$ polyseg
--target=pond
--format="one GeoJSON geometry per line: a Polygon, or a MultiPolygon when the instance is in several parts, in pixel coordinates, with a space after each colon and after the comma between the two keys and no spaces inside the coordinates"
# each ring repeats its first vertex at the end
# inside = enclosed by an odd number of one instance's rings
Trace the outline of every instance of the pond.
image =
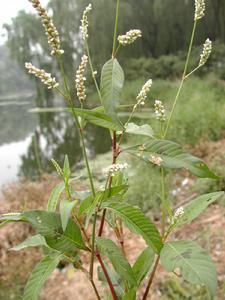
{"type": "MultiPolygon", "coordinates": [[[[0,162],[1,166],[0,177],[0,184],[1,186],[10,182],[15,181],[20,177],[34,178],[43,172],[53,172],[53,167],[49,160],[53,158],[62,164],[64,159],[64,155],[67,154],[72,166],[79,164],[82,160],[82,154],[78,132],[75,127],[72,117],[69,113],[46,113],[36,114],[28,112],[31,108],[35,107],[32,97],[24,98],[15,99],[0,99],[0,123],[1,127],[0,134],[0,162]]],[[[93,158],[97,154],[107,152],[110,148],[110,138],[107,130],[97,127],[91,126],[87,126],[85,132],[85,140],[87,147],[89,157],[93,158]]],[[[56,101],[58,107],[63,105],[63,104],[56,101]]]]}

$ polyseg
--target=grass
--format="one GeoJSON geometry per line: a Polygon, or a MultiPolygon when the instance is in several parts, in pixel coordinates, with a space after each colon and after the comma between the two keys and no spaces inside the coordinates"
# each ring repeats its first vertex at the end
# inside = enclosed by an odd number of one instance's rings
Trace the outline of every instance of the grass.
{"type": "MultiPolygon", "coordinates": [[[[190,78],[185,84],[178,103],[174,116],[174,120],[169,132],[169,138],[181,143],[195,145],[200,139],[219,140],[221,137],[225,128],[225,115],[224,113],[225,105],[223,100],[225,92],[225,82],[216,80],[212,75],[203,79],[196,77],[190,78]]],[[[167,110],[169,111],[178,88],[179,81],[174,81],[156,80],[153,84],[148,101],[146,101],[146,107],[153,107],[154,100],[158,99],[164,102],[167,110]]],[[[124,102],[129,103],[134,103],[137,94],[143,84],[144,80],[139,80],[126,84],[123,96],[124,102]]],[[[156,129],[156,123],[150,115],[149,122],[156,129]]]]}
{"type": "MultiPolygon", "coordinates": [[[[224,135],[225,129],[225,105],[224,101],[225,89],[225,82],[217,79],[211,74],[204,78],[194,77],[190,77],[186,82],[182,91],[174,116],[173,123],[169,131],[168,138],[172,139],[182,144],[187,144],[194,145],[201,139],[206,139],[215,141],[220,139],[224,135]]],[[[160,79],[154,81],[146,104],[145,108],[153,108],[154,100],[158,99],[164,102],[167,112],[171,109],[172,103],[179,85],[179,80],[171,81],[160,79]]],[[[122,104],[136,103],[136,97],[147,78],[132,81],[132,82],[126,81],[122,97],[122,104]]],[[[89,105],[91,104],[100,105],[96,101],[97,95],[92,93],[89,98],[89,105]]],[[[149,114],[149,120],[147,122],[156,128],[157,124],[154,119],[154,115],[149,114]]],[[[146,122],[146,117],[142,122],[146,122]]]]}

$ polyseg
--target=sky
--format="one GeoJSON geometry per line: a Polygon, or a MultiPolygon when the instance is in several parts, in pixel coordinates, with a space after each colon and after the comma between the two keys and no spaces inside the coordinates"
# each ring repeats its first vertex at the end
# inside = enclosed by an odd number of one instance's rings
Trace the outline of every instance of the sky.
{"type": "MultiPolygon", "coordinates": [[[[5,23],[9,23],[11,19],[11,18],[15,17],[20,10],[25,10],[29,12],[35,12],[34,8],[33,8],[31,2],[30,4],[29,0],[1,0],[0,20],[0,44],[4,43],[5,39],[3,35],[4,35],[4,30],[3,32],[2,25],[5,23]]],[[[44,7],[48,2],[50,0],[41,0],[41,2],[43,5],[44,7]]]]}

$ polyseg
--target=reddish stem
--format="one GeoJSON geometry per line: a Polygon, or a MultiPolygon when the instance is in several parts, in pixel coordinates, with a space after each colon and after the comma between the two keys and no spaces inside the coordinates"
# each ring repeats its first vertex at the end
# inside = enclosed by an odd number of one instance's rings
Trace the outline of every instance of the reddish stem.
{"type": "Polygon", "coordinates": [[[160,258],[160,256],[158,256],[154,266],[153,270],[149,279],[148,284],[147,286],[144,294],[142,300],[146,300],[151,286],[153,281],[153,279],[155,275],[159,262],[160,258]]]}
{"type": "Polygon", "coordinates": [[[98,236],[101,237],[102,235],[104,225],[106,212],[106,209],[104,209],[102,215],[101,221],[99,229],[98,236]]]}
{"type": "Polygon", "coordinates": [[[118,300],[118,298],[115,292],[115,289],[114,288],[111,280],[108,273],[103,261],[102,260],[100,253],[99,253],[97,249],[96,254],[96,256],[101,266],[107,281],[113,298],[113,300],[118,300]]]}

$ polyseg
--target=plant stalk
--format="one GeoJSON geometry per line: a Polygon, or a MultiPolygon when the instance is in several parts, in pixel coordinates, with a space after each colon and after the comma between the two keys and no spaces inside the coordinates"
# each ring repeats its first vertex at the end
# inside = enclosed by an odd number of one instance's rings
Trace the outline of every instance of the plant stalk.
{"type": "Polygon", "coordinates": [[[94,69],[90,53],[88,42],[86,40],[85,45],[85,47],[87,52],[89,64],[91,70],[92,76],[97,92],[101,103],[102,103],[102,98],[99,86],[96,79],[94,72],[94,69]]]}
{"type": "Polygon", "coordinates": [[[113,300],[118,300],[118,298],[115,291],[114,287],[108,273],[106,268],[102,260],[100,253],[97,250],[96,254],[96,258],[97,257],[99,262],[101,266],[107,281],[113,298],[113,300]]]}
{"type": "Polygon", "coordinates": [[[156,272],[160,259],[160,256],[158,256],[155,263],[153,270],[150,277],[145,291],[143,296],[142,300],[146,300],[151,286],[156,272]]]}
{"type": "MultiPolygon", "coordinates": [[[[117,138],[115,130],[113,133],[112,148],[112,164],[115,164],[118,156],[117,149],[117,138]]],[[[105,208],[103,211],[103,212],[100,225],[98,236],[100,237],[102,234],[105,220],[106,210],[105,208]]],[[[111,188],[112,182],[112,176],[110,176],[109,181],[108,187],[111,188]]]]}
{"type": "Polygon", "coordinates": [[[90,281],[95,293],[98,300],[102,300],[101,299],[96,286],[92,278],[90,278],[90,281]]]}
{"type": "Polygon", "coordinates": [[[93,280],[93,274],[94,264],[95,248],[95,235],[96,227],[97,215],[98,217],[97,210],[94,215],[93,225],[92,230],[92,236],[91,251],[91,255],[90,268],[89,270],[90,276],[93,280]]]}
{"type": "Polygon", "coordinates": [[[60,68],[64,83],[64,85],[66,93],[66,97],[65,99],[68,103],[72,111],[73,116],[75,121],[76,127],[77,125],[78,130],[81,140],[82,145],[83,155],[85,162],[88,174],[90,184],[93,196],[95,196],[95,190],[92,176],[88,160],[87,155],[86,147],[85,145],[83,131],[80,125],[78,118],[74,109],[74,105],[71,97],[68,85],[67,80],[63,66],[62,62],[60,59],[59,62],[60,68]]]}
{"type": "Polygon", "coordinates": [[[191,38],[188,51],[187,57],[183,73],[179,88],[174,100],[171,112],[170,113],[169,119],[167,123],[165,131],[163,137],[164,138],[166,137],[171,124],[171,121],[173,117],[178,100],[184,83],[190,58],[192,48],[195,35],[196,28],[197,22],[198,21],[195,21],[193,27],[191,38]]]}
{"type": "Polygon", "coordinates": [[[116,13],[115,24],[114,33],[113,44],[112,57],[115,58],[117,47],[117,42],[118,26],[119,16],[120,4],[120,0],[117,0],[116,13]]]}

